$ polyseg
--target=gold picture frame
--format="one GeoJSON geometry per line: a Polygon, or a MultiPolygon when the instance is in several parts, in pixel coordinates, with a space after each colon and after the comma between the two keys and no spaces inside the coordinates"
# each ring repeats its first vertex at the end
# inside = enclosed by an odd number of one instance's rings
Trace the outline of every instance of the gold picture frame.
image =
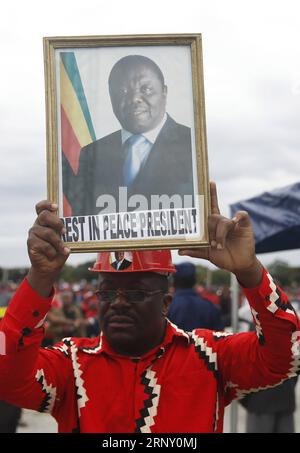
{"type": "Polygon", "coordinates": [[[71,252],[94,252],[104,250],[161,249],[190,248],[209,245],[207,221],[210,206],[201,39],[201,34],[173,35],[91,36],[75,37],[44,37],[47,144],[47,178],[48,198],[59,205],[59,215],[64,222],[67,231],[63,238],[71,252]]]}

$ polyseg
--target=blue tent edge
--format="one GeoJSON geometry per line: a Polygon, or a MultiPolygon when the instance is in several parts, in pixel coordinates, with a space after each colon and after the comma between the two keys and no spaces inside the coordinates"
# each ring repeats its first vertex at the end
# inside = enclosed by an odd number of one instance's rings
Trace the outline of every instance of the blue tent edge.
{"type": "Polygon", "coordinates": [[[229,205],[232,217],[238,210],[246,210],[249,214],[253,224],[255,240],[256,240],[256,253],[267,253],[277,251],[300,249],[300,183],[296,183],[270,192],[266,192],[258,196],[229,205]]]}

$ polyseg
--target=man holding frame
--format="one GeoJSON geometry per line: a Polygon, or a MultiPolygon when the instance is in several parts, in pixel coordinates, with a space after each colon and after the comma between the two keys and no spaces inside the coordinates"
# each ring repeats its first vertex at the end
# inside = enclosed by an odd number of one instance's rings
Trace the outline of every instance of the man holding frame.
{"type": "Polygon", "coordinates": [[[277,286],[255,256],[255,244],[250,219],[246,212],[240,211],[231,220],[220,215],[215,185],[211,183],[211,214],[208,220],[211,247],[204,249],[185,250],[180,253],[205,259],[218,266],[234,273],[250,303],[257,331],[235,334],[197,329],[189,333],[172,326],[165,317],[171,300],[168,290],[167,274],[174,270],[166,251],[133,252],[133,260],[128,270],[118,271],[111,266],[109,252],[102,252],[93,270],[99,273],[99,293],[101,335],[95,339],[83,339],[67,338],[53,348],[40,349],[44,316],[50,307],[54,283],[70,252],[61,240],[63,224],[56,215],[57,206],[48,201],[39,202],[36,207],[38,218],[29,233],[28,250],[32,265],[26,280],[22,283],[10,305],[0,326],[7,339],[7,354],[0,358],[0,397],[21,406],[51,413],[57,419],[60,432],[144,432],[222,432],[224,407],[234,399],[262,388],[276,385],[298,373],[300,360],[298,332],[299,322],[283,291],[277,286]]]}

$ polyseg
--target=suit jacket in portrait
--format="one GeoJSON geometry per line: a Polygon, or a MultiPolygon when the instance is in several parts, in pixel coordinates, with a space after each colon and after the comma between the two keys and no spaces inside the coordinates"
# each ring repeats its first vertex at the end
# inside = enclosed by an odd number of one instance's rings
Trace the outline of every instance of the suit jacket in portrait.
{"type": "MultiPolygon", "coordinates": [[[[78,174],[74,175],[68,162],[63,155],[63,192],[72,208],[72,215],[90,215],[99,214],[100,208],[96,206],[97,199],[100,195],[107,194],[114,196],[118,201],[119,187],[125,185],[123,179],[123,168],[126,156],[122,148],[121,129],[86,146],[81,149],[78,174]]],[[[160,195],[164,194],[171,196],[175,194],[184,195],[193,195],[193,178],[191,136],[190,128],[175,122],[169,115],[157,138],[144,165],[138,174],[134,182],[128,189],[128,199],[131,195],[138,194],[144,195],[150,204],[151,195],[160,195]]],[[[122,210],[117,205],[117,211],[122,210]]]]}
{"type": "Polygon", "coordinates": [[[124,270],[128,268],[132,263],[132,262],[124,258],[122,261],[121,265],[120,265],[118,269],[118,261],[115,261],[111,263],[112,267],[117,270],[124,270]]]}

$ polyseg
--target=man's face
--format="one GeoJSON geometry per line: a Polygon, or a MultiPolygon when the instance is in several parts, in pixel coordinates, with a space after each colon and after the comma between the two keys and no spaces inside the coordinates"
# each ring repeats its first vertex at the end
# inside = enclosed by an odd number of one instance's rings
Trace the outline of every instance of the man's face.
{"type": "Polygon", "coordinates": [[[117,261],[120,261],[124,259],[124,252],[116,252],[115,255],[117,261]]]}
{"type": "MultiPolygon", "coordinates": [[[[100,301],[100,327],[107,339],[110,345],[116,352],[124,355],[139,356],[146,352],[159,343],[162,339],[164,334],[165,324],[164,317],[167,311],[167,306],[170,298],[162,293],[157,293],[148,297],[143,301],[132,303],[128,302],[126,298],[122,295],[118,295],[112,302],[100,301]]],[[[151,291],[161,289],[167,293],[167,282],[160,276],[154,273],[139,272],[139,273],[118,274],[112,273],[104,273],[100,275],[100,279],[99,290],[120,290],[120,292],[128,290],[140,290],[151,291]]]]}
{"type": "Polygon", "coordinates": [[[145,65],[137,64],[127,68],[121,72],[118,68],[112,78],[110,86],[110,93],[113,110],[122,127],[132,133],[137,134],[143,133],[154,129],[161,121],[165,113],[166,105],[167,87],[162,85],[161,81],[156,73],[152,68],[145,65]]]}

